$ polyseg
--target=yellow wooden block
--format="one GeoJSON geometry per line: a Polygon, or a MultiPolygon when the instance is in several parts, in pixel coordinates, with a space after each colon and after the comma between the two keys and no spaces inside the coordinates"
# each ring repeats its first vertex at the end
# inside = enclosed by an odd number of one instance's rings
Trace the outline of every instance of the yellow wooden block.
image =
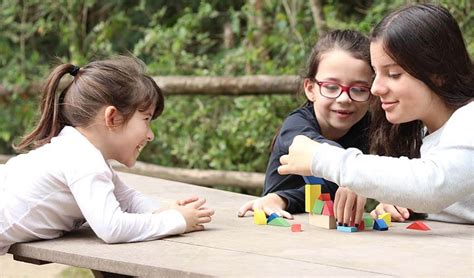
{"type": "Polygon", "coordinates": [[[265,225],[267,224],[267,220],[266,215],[264,211],[259,209],[256,209],[254,212],[254,223],[258,225],[265,225]]]}
{"type": "Polygon", "coordinates": [[[309,213],[309,224],[315,226],[327,229],[336,229],[336,224],[335,217],[333,216],[325,215],[321,215],[309,213]]]}
{"type": "Polygon", "coordinates": [[[314,205],[315,200],[317,200],[321,194],[321,185],[319,184],[314,185],[306,184],[305,187],[305,211],[307,212],[311,212],[314,205]]]}
{"type": "Polygon", "coordinates": [[[393,226],[391,224],[391,214],[389,213],[385,213],[380,215],[379,214],[378,219],[383,219],[387,225],[389,227],[393,226]]]}

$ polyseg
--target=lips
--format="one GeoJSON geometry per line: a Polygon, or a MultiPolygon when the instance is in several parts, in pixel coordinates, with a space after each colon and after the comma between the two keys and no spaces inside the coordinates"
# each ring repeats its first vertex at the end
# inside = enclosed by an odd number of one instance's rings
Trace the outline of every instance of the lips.
{"type": "Polygon", "coordinates": [[[386,111],[390,111],[390,110],[394,109],[394,108],[398,103],[398,101],[382,101],[381,104],[382,109],[386,111]]]}

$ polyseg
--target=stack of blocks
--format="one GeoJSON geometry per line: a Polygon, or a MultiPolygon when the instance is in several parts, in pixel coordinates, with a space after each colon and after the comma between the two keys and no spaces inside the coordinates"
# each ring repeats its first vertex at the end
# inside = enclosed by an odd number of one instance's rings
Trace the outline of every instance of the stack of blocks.
{"type": "Polygon", "coordinates": [[[283,218],[279,216],[275,213],[273,213],[267,218],[265,212],[262,210],[256,209],[254,212],[254,223],[258,225],[269,225],[285,227],[290,227],[290,224],[283,218]]]}
{"type": "Polygon", "coordinates": [[[305,184],[305,211],[309,213],[309,224],[320,227],[328,229],[336,229],[336,224],[335,217],[333,211],[333,203],[328,193],[321,193],[321,184],[305,184]]]}

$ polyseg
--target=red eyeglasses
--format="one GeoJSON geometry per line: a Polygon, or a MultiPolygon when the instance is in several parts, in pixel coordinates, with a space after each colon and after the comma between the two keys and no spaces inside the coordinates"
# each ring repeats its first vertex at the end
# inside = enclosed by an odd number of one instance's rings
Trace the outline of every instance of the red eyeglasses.
{"type": "Polygon", "coordinates": [[[371,95],[370,91],[370,87],[366,86],[357,85],[351,86],[344,86],[335,82],[329,81],[319,81],[314,79],[319,86],[321,95],[327,98],[334,99],[338,98],[343,92],[346,92],[351,100],[357,102],[364,102],[369,100],[371,95]]]}

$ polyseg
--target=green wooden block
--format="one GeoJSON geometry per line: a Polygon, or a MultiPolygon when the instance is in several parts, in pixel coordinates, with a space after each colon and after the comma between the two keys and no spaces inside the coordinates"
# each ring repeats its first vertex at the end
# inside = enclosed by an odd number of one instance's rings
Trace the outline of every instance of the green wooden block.
{"type": "Polygon", "coordinates": [[[284,218],[278,217],[279,218],[274,218],[274,219],[267,223],[269,225],[285,227],[289,227],[291,226],[284,218]]]}
{"type": "Polygon", "coordinates": [[[373,226],[374,222],[374,219],[369,215],[365,215],[363,219],[365,228],[363,229],[367,230],[371,230],[373,226]]]}
{"type": "Polygon", "coordinates": [[[321,215],[322,213],[322,212],[324,205],[324,201],[322,201],[318,199],[319,200],[315,200],[315,202],[314,206],[312,210],[312,213],[321,215]]]}

